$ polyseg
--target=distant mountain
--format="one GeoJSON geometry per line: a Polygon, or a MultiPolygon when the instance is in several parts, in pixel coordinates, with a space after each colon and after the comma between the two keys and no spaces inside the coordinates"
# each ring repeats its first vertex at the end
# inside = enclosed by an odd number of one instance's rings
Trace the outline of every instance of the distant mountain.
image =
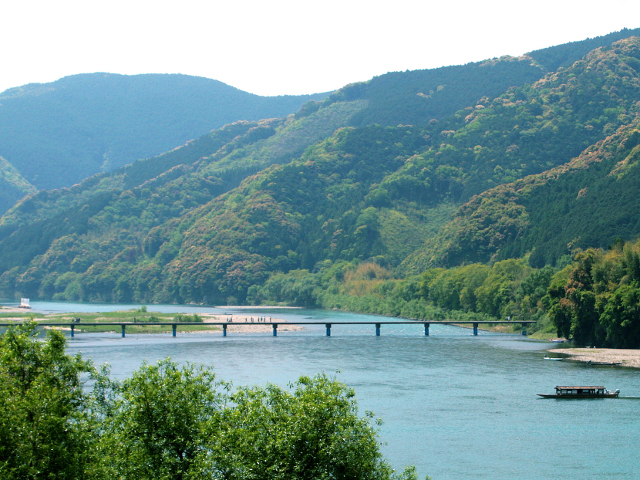
{"type": "MultiPolygon", "coordinates": [[[[282,117],[297,111],[306,103],[299,114],[308,114],[328,102],[362,100],[366,103],[357,114],[350,117],[349,126],[377,125],[394,126],[401,124],[420,125],[452,115],[458,110],[477,103],[484,97],[495,97],[511,87],[535,82],[547,72],[574,62],[591,50],[639,33],[640,29],[617,32],[604,36],[536,51],[517,59],[509,57],[438,69],[388,73],[364,82],[347,86],[328,98],[328,94],[297,96],[261,97],[244,92],[214,80],[182,75],[139,75],[129,76],[100,73],[69,76],[49,84],[32,84],[10,89],[0,94],[0,153],[26,181],[39,189],[68,187],[96,173],[110,171],[140,159],[150,158],[225,125],[240,120],[250,121],[282,117]]],[[[20,198],[21,191],[4,190],[0,213],[20,198]]]]}
{"type": "MultiPolygon", "coordinates": [[[[306,103],[294,116],[229,124],[168,153],[89,178],[70,188],[40,192],[23,199],[0,219],[0,294],[57,299],[102,301],[244,303],[273,273],[306,269],[339,276],[341,262],[373,261],[394,269],[400,276],[434,266],[450,266],[530,254],[533,260],[552,263],[559,249],[544,235],[554,211],[571,236],[570,243],[606,242],[618,223],[620,237],[640,235],[631,211],[621,205],[634,192],[635,139],[640,93],[640,38],[632,37],[594,50],[570,66],[491,95],[482,94],[493,82],[464,81],[463,93],[450,98],[475,98],[460,109],[431,118],[419,109],[414,125],[407,121],[416,110],[396,115],[393,105],[404,109],[402,98],[415,97],[413,75],[406,74],[408,88],[384,108],[371,110],[376,101],[364,84],[349,85],[321,101],[306,103]],[[631,219],[602,222],[600,237],[588,209],[572,209],[572,196],[581,198],[596,192],[601,200],[592,202],[602,212],[608,200],[618,195],[617,208],[631,219]],[[608,174],[558,183],[559,172],[580,171],[587,162],[571,160],[602,148],[613,158],[590,164],[608,174]],[[365,111],[389,120],[375,125],[360,125],[365,111]],[[571,223],[569,216],[572,211],[582,219],[571,223]]],[[[468,66],[460,71],[472,76],[513,74],[505,85],[542,69],[529,56],[521,59],[505,58],[468,66]]]]}
{"type": "Polygon", "coordinates": [[[215,80],[183,75],[165,75],[153,74],[128,76],[102,73],[69,76],[48,84],[31,84],[10,89],[0,94],[0,152],[25,179],[40,189],[68,187],[96,173],[112,170],[140,159],[151,157],[181,145],[210,131],[239,120],[258,120],[264,118],[283,117],[296,111],[307,101],[324,99],[328,94],[270,97],[263,97],[244,92],[215,80]]]}

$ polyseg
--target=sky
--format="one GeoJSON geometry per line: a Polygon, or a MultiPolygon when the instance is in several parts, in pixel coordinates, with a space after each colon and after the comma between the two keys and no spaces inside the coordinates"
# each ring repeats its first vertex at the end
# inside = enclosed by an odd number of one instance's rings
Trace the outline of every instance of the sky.
{"type": "Polygon", "coordinates": [[[640,0],[539,0],[532,2],[512,0],[435,1],[287,0],[198,0],[45,0],[6,1],[0,11],[0,91],[29,83],[46,83],[73,74],[99,72],[127,74],[152,73],[179,73],[215,79],[245,91],[264,96],[306,94],[331,91],[353,82],[364,81],[387,72],[422,69],[461,64],[507,55],[517,56],[533,50],[603,35],[626,28],[640,28],[640,0]]]}

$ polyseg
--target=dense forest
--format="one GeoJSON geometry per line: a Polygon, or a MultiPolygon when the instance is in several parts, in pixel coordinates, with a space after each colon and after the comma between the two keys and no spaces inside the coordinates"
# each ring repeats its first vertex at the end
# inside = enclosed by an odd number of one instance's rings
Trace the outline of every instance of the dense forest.
{"type": "Polygon", "coordinates": [[[22,177],[18,171],[5,159],[0,156],[0,212],[5,212],[11,208],[17,200],[22,198],[37,191],[37,189],[22,177]]]}
{"type": "Polygon", "coordinates": [[[564,263],[536,268],[530,266],[527,258],[502,260],[489,265],[478,263],[451,268],[430,268],[419,274],[398,278],[390,271],[373,262],[338,262],[314,272],[299,270],[271,276],[265,285],[250,287],[249,300],[256,304],[282,304],[329,309],[339,309],[416,319],[475,321],[511,319],[514,323],[508,331],[519,328],[518,320],[537,320],[537,324],[529,328],[529,333],[552,334],[572,340],[579,345],[619,348],[640,348],[640,240],[626,243],[618,238],[606,249],[577,250],[573,259],[565,256],[564,263]]]}
{"type": "Polygon", "coordinates": [[[459,208],[451,222],[435,237],[427,241],[420,255],[427,256],[431,262],[440,266],[453,265],[468,261],[483,262],[523,256],[530,252],[530,264],[539,268],[548,264],[553,265],[579,248],[606,247],[618,238],[635,239],[640,231],[638,185],[638,162],[640,151],[640,132],[637,119],[629,124],[620,127],[617,132],[587,149],[568,163],[539,174],[525,177],[514,182],[498,186],[474,197],[459,208]]]}
{"type": "MultiPolygon", "coordinates": [[[[227,304],[272,302],[376,312],[418,318],[450,316],[481,318],[547,318],[553,315],[547,291],[554,277],[590,248],[604,248],[640,237],[635,177],[640,141],[640,37],[628,37],[577,56],[591,40],[515,59],[510,57],[434,71],[396,73],[350,85],[317,102],[308,102],[293,116],[256,121],[233,122],[170,152],[89,178],[70,188],[35,193],[20,201],[0,219],[0,291],[4,296],[63,300],[227,304]],[[563,64],[557,71],[543,72],[554,62],[563,64]]],[[[560,334],[611,346],[617,334],[582,337],[553,319],[560,334]]]]}

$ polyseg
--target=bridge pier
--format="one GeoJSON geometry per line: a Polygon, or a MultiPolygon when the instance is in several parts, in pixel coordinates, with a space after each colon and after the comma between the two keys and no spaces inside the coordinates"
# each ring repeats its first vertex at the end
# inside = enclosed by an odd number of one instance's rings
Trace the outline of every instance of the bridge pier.
{"type": "Polygon", "coordinates": [[[178,325],[174,324],[172,326],[172,336],[175,337],[176,337],[176,334],[177,326],[178,325]]]}
{"type": "Polygon", "coordinates": [[[526,325],[523,324],[523,328],[522,333],[523,336],[527,336],[526,325]]]}
{"type": "Polygon", "coordinates": [[[429,323],[425,323],[424,326],[425,336],[429,336],[429,329],[430,325],[429,323]]]}
{"type": "Polygon", "coordinates": [[[331,323],[327,323],[326,326],[326,335],[327,337],[331,336],[331,323]]]}
{"type": "Polygon", "coordinates": [[[380,336],[380,331],[381,325],[380,323],[376,323],[376,336],[380,336]]]}
{"type": "Polygon", "coordinates": [[[222,334],[224,338],[225,337],[227,336],[227,325],[225,324],[223,324],[223,330],[222,334]]]}
{"type": "Polygon", "coordinates": [[[74,338],[74,326],[75,325],[71,324],[71,330],[70,334],[71,338],[74,338]]]}
{"type": "Polygon", "coordinates": [[[125,329],[126,327],[123,323],[121,326],[121,337],[124,338],[125,338],[125,329]]]}
{"type": "Polygon", "coordinates": [[[478,324],[479,323],[475,322],[473,324],[473,335],[476,336],[478,335],[478,324]]]}
{"type": "Polygon", "coordinates": [[[278,324],[273,324],[272,329],[273,327],[273,336],[276,337],[277,335],[277,328],[278,324]]]}

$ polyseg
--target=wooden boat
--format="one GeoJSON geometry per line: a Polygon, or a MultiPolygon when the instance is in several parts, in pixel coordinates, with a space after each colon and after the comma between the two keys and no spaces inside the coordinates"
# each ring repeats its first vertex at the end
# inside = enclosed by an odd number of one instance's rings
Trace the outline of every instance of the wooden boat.
{"type": "Polygon", "coordinates": [[[536,394],[544,398],[569,399],[598,398],[617,398],[620,392],[619,390],[611,391],[602,386],[556,386],[555,388],[556,394],[536,394]]]}

